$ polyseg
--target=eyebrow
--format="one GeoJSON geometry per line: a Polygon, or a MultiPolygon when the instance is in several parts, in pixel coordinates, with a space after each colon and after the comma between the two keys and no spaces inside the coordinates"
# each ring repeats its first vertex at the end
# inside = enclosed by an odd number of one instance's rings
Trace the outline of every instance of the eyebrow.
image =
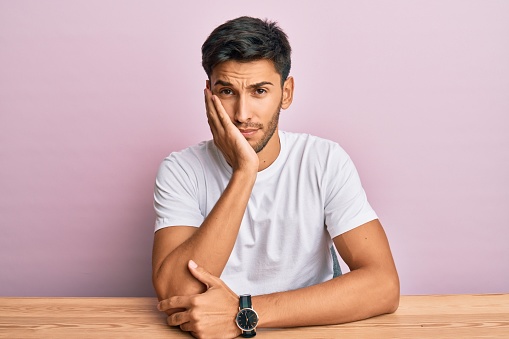
{"type": "MultiPolygon", "coordinates": [[[[258,88],[267,85],[274,86],[271,82],[267,81],[264,81],[257,83],[246,86],[251,89],[256,88],[258,88]]],[[[233,84],[229,82],[222,80],[217,80],[214,84],[214,86],[220,85],[223,86],[229,86],[233,87],[233,84]]]]}

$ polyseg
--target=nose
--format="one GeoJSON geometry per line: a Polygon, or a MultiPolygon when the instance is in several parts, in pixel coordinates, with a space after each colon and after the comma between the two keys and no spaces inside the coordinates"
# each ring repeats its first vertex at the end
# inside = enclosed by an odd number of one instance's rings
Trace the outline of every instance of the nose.
{"type": "Polygon", "coordinates": [[[239,95],[238,99],[236,103],[235,112],[234,118],[236,122],[240,123],[244,123],[249,121],[251,119],[251,115],[248,103],[248,101],[245,95],[239,95]]]}

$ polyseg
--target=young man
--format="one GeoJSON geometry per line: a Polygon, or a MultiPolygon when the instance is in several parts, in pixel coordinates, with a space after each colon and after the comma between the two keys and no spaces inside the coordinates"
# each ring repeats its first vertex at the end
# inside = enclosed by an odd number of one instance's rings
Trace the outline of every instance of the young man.
{"type": "Polygon", "coordinates": [[[278,131],[279,110],[289,108],[293,100],[294,79],[289,76],[291,50],[286,35],[275,23],[248,17],[242,17],[227,22],[214,30],[202,46],[202,64],[208,76],[204,93],[207,118],[214,139],[172,154],[164,160],[157,175],[155,191],[156,229],[153,254],[153,282],[160,301],[158,308],[168,314],[168,324],[189,332],[196,337],[226,338],[255,336],[257,328],[334,324],[353,321],[395,311],[399,302],[399,281],[386,236],[381,225],[367,200],[354,165],[346,153],[336,143],[313,136],[278,131]],[[332,243],[350,269],[349,273],[333,278],[331,250],[332,243]]]}

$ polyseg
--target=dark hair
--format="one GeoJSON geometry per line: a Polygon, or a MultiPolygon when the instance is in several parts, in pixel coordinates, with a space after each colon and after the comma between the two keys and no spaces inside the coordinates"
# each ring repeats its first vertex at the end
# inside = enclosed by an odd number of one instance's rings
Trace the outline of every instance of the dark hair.
{"type": "Polygon", "coordinates": [[[242,62],[246,62],[264,59],[271,60],[274,64],[276,71],[280,74],[282,85],[287,78],[289,74],[291,66],[291,48],[287,36],[279,26],[274,22],[251,17],[244,16],[226,22],[218,27],[211,33],[202,46],[202,65],[209,78],[214,67],[223,62],[231,60],[242,62]]]}

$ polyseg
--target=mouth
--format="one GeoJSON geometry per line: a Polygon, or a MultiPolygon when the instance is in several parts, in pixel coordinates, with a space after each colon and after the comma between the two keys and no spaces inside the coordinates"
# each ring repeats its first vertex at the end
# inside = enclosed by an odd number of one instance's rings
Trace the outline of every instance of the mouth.
{"type": "Polygon", "coordinates": [[[239,130],[243,136],[247,138],[252,136],[259,130],[257,129],[239,129],[239,130]]]}

